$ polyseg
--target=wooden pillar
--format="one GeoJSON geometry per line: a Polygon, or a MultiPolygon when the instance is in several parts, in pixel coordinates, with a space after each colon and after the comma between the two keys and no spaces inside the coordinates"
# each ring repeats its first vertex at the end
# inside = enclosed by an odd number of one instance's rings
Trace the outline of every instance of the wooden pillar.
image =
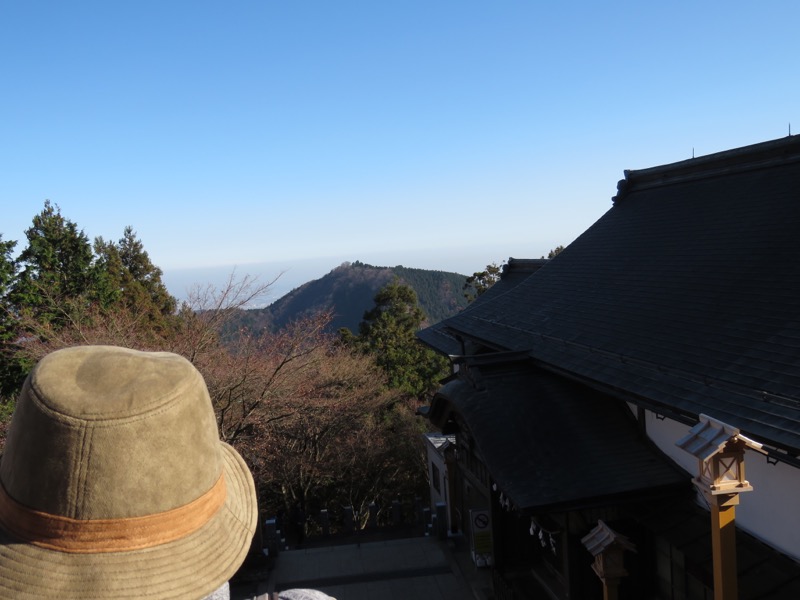
{"type": "Polygon", "coordinates": [[[698,423],[682,438],[676,442],[677,446],[687,451],[698,459],[698,475],[693,480],[708,502],[711,513],[711,529],[713,558],[714,600],[738,600],[738,592],[735,529],[735,507],[739,502],[739,494],[754,490],[745,477],[744,455],[746,447],[763,453],[763,445],[742,435],[738,429],[702,413],[698,423]]]}
{"type": "Polygon", "coordinates": [[[711,497],[711,511],[714,589],[714,600],[738,600],[737,566],[735,524],[735,507],[738,502],[738,494],[726,494],[711,497]]]}
{"type": "Polygon", "coordinates": [[[604,600],[618,600],[620,579],[628,574],[624,567],[624,551],[637,552],[634,544],[626,537],[609,528],[603,521],[599,520],[598,525],[587,535],[582,538],[581,542],[594,556],[594,562],[592,568],[602,583],[604,600]]]}
{"type": "Polygon", "coordinates": [[[603,588],[604,600],[618,600],[619,584],[619,578],[602,578],[603,588]]]}

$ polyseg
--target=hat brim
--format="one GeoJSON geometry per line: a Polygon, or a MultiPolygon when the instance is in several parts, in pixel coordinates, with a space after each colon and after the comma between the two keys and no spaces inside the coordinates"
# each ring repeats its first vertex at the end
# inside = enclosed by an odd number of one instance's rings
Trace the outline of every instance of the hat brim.
{"type": "Polygon", "coordinates": [[[140,598],[197,600],[213,592],[236,572],[248,553],[258,520],[255,488],[251,474],[242,458],[230,445],[220,442],[227,493],[225,504],[206,525],[184,538],[144,550],[93,554],[73,554],[40,548],[20,541],[0,529],[0,597],[30,600],[49,598],[67,600],[140,598]]]}

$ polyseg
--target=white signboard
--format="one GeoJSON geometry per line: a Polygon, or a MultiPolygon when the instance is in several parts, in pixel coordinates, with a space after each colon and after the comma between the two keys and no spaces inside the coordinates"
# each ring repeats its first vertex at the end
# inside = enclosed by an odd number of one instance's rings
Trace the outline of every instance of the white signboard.
{"type": "Polygon", "coordinates": [[[491,564],[492,546],[492,533],[490,512],[487,510],[470,510],[471,536],[472,555],[477,566],[487,566],[491,564]]]}

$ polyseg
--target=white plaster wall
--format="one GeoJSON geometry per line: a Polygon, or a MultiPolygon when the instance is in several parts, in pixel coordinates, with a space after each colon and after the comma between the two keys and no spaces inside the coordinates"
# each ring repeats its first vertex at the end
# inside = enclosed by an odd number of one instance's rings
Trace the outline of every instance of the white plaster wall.
{"type": "Polygon", "coordinates": [[[430,486],[430,495],[431,507],[433,510],[437,503],[442,502],[449,502],[446,497],[447,483],[447,474],[445,462],[443,456],[434,448],[432,444],[428,443],[427,446],[428,467],[429,477],[433,476],[431,464],[436,465],[439,471],[439,475],[440,479],[439,483],[440,491],[435,490],[432,480],[430,486]]]}
{"type": "Polygon", "coordinates": [[[747,479],[754,489],[740,497],[740,503],[736,510],[737,524],[750,533],[800,561],[800,490],[800,469],[783,463],[772,465],[766,462],[766,457],[758,453],[750,451],[745,456],[745,471],[747,479]]]}
{"type": "Polygon", "coordinates": [[[431,444],[430,440],[426,440],[428,464],[427,466],[430,478],[433,476],[431,464],[435,464],[439,471],[440,482],[439,480],[440,491],[435,490],[432,480],[430,486],[430,508],[435,514],[436,506],[440,502],[448,505],[447,516],[447,525],[448,531],[451,531],[452,525],[452,517],[449,505],[451,501],[449,497],[449,475],[443,455],[431,444]]]}
{"type": "MultiPolygon", "coordinates": [[[[800,469],[783,463],[772,465],[768,464],[764,455],[748,450],[745,456],[745,476],[755,490],[741,494],[740,503],[736,510],[737,526],[795,559],[800,561],[800,469]]],[[[697,460],[674,443],[688,433],[690,427],[669,419],[659,420],[651,411],[645,411],[647,433],[659,448],[692,476],[697,474],[697,460]]],[[[701,497],[700,503],[706,506],[701,497]]]]}

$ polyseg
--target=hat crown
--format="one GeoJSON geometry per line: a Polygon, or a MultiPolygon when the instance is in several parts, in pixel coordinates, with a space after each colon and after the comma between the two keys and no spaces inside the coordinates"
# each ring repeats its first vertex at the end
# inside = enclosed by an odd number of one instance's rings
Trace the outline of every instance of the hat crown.
{"type": "Polygon", "coordinates": [[[172,353],[150,353],[109,346],[84,346],[55,351],[40,361],[25,383],[12,420],[0,468],[0,481],[10,497],[32,509],[75,519],[113,519],[154,515],[188,504],[206,493],[217,481],[222,470],[216,422],[208,391],[199,372],[185,359],[172,353]]]}

